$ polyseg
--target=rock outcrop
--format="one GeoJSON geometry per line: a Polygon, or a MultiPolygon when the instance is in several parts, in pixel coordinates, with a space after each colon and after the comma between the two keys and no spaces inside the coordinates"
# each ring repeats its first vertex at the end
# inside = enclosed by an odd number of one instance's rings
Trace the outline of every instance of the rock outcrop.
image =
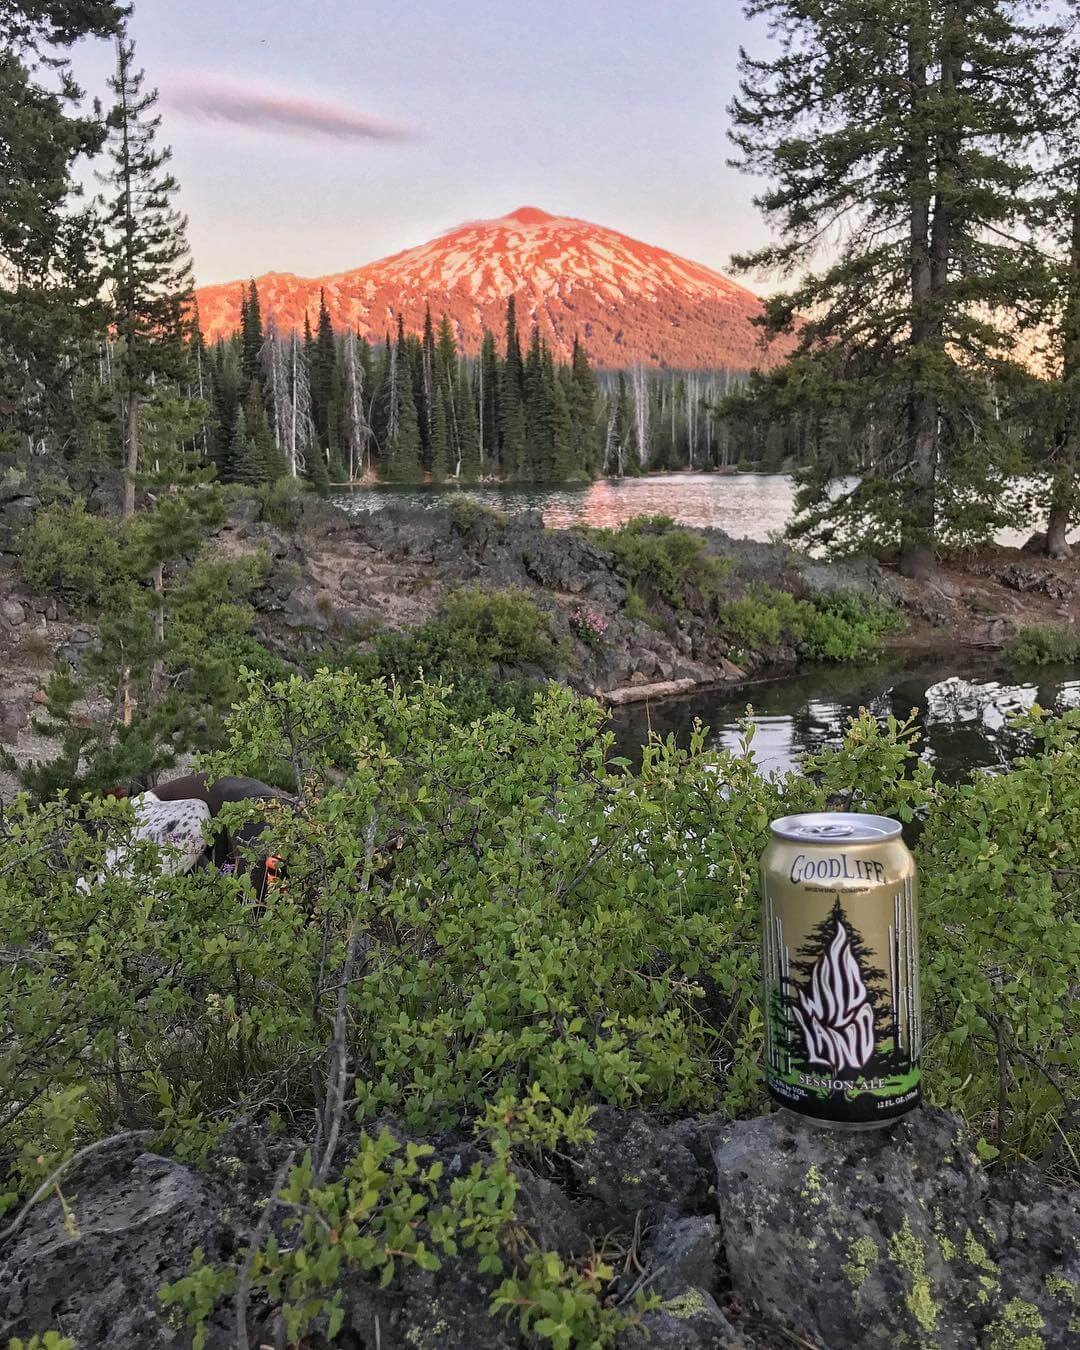
{"type": "MultiPolygon", "coordinates": [[[[612,1294],[630,1308],[639,1289],[660,1301],[619,1338],[623,1350],[809,1345],[832,1350],[896,1345],[981,1350],[1052,1350],[1077,1343],[1080,1309],[1080,1206],[1076,1193],[1054,1188],[1032,1170],[992,1175],[979,1164],[957,1120],[937,1110],[921,1111],[890,1130],[860,1135],[823,1132],[781,1115],[727,1123],[715,1119],[666,1123],[648,1115],[605,1108],[595,1115],[596,1139],[540,1173],[521,1169],[517,1219],[538,1245],[578,1261],[605,1239],[628,1252],[612,1294]]],[[[91,1156],[63,1185],[72,1225],[55,1197],[38,1203],[0,1258],[0,1339],[60,1327],[83,1350],[143,1350],[190,1345],[190,1331],[158,1302],[157,1288],[187,1272],[196,1246],[212,1264],[233,1258],[246,1247],[289,1144],[248,1130],[227,1140],[202,1171],[124,1141],[91,1156]]],[[[402,1264],[386,1290],[352,1272],[341,1281],[345,1321],[340,1345],[388,1350],[522,1350],[532,1343],[488,1308],[495,1282],[464,1256],[429,1273],[402,1264]]],[[[451,1178],[480,1155],[468,1140],[441,1139],[435,1152],[451,1178]]],[[[251,1302],[252,1344],[274,1343],[275,1309],[251,1302]]],[[[235,1345],[228,1299],[208,1326],[211,1350],[235,1345]]]]}

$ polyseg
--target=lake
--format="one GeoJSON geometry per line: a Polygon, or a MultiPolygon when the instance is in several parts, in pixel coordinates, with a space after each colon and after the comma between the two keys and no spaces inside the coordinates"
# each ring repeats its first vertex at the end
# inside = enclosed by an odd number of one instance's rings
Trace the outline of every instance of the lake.
{"type": "Polygon", "coordinates": [[[902,665],[895,658],[867,667],[805,667],[795,676],[749,684],[736,690],[722,688],[648,705],[633,705],[613,710],[612,723],[620,753],[634,757],[651,729],[686,744],[695,718],[710,727],[710,743],[736,750],[741,738],[739,723],[750,703],[757,728],[752,748],[761,771],[768,773],[795,768],[804,755],[840,742],[846,722],[864,706],[879,720],[891,714],[903,719],[916,708],[924,735],[923,755],[943,778],[955,782],[972,769],[998,769],[1024,748],[1026,740],[1009,722],[1011,714],[1036,704],[1054,712],[1080,706],[1080,672],[1075,667],[1047,668],[1024,678],[1004,672],[989,659],[977,666],[968,661],[963,676],[957,675],[957,663],[939,654],[906,655],[902,665]]]}
{"type": "MultiPolygon", "coordinates": [[[[441,485],[403,486],[383,484],[340,492],[332,500],[349,512],[368,512],[396,503],[435,508],[454,498],[467,499],[511,514],[529,509],[541,510],[547,526],[560,529],[579,524],[614,527],[635,516],[662,514],[688,526],[719,528],[733,537],[765,541],[785,528],[794,510],[794,483],[791,475],[739,473],[731,474],[671,473],[624,479],[603,479],[592,482],[556,485],[520,484],[441,485]]],[[[1003,531],[998,539],[1003,544],[1020,545],[1030,532],[1003,531]]]]}

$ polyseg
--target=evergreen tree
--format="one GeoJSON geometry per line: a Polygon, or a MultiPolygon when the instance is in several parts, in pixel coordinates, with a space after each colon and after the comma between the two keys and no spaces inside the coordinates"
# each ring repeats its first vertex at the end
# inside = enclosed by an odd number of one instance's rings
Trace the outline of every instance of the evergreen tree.
{"type": "Polygon", "coordinates": [[[506,350],[499,381],[499,423],[500,464],[503,476],[509,480],[520,479],[526,471],[527,430],[524,404],[524,370],[517,327],[515,298],[512,294],[507,301],[506,335],[506,350]]]}
{"type": "Polygon", "coordinates": [[[82,111],[83,93],[72,76],[66,50],[83,37],[109,37],[118,32],[126,9],[111,0],[9,0],[0,6],[0,447],[24,451],[97,441],[85,419],[108,417],[105,404],[86,396],[77,410],[73,395],[90,395],[90,380],[101,350],[99,338],[105,326],[100,311],[96,251],[100,227],[95,211],[80,205],[74,167],[100,150],[106,130],[97,110],[82,111]]]}
{"type": "Polygon", "coordinates": [[[463,481],[474,481],[481,473],[481,447],[475,400],[465,364],[461,363],[458,370],[457,387],[454,400],[458,421],[458,444],[455,477],[463,481]]]}
{"type": "Polygon", "coordinates": [[[432,478],[436,481],[442,481],[447,475],[450,456],[450,440],[444,392],[441,384],[436,384],[431,446],[431,468],[432,478]]]}
{"type": "Polygon", "coordinates": [[[332,417],[336,355],[335,340],[329,312],[326,305],[324,291],[320,288],[320,302],[314,344],[308,344],[310,355],[309,361],[312,419],[318,445],[324,449],[336,448],[337,439],[332,417]]]}
{"type": "Polygon", "coordinates": [[[398,337],[393,354],[390,383],[392,404],[388,418],[386,466],[385,476],[392,481],[415,482],[421,479],[421,446],[418,414],[414,395],[412,363],[400,316],[398,337]]]}
{"type": "Polygon", "coordinates": [[[500,455],[499,423],[500,377],[494,333],[484,327],[477,373],[477,413],[479,425],[480,461],[480,472],[491,471],[499,467],[500,455]]]}
{"type": "Polygon", "coordinates": [[[112,169],[108,177],[106,276],[110,284],[114,325],[122,343],[120,382],[125,409],[124,514],[133,513],[140,448],[142,402],[157,379],[182,378],[186,356],[184,321],[191,294],[191,268],[186,239],[186,221],[171,205],[178,185],[166,168],[171,151],[155,146],[160,117],[153,114],[157,91],[143,93],[144,73],[134,67],[134,46],[121,36],[117,43],[117,69],[110,85],[117,100],[109,117],[112,169]]]}
{"type": "Polygon", "coordinates": [[[430,306],[425,303],[425,312],[422,341],[422,375],[421,396],[418,402],[421,409],[421,423],[422,437],[425,449],[425,459],[430,453],[430,445],[433,432],[434,403],[435,395],[435,343],[430,306]]]}
{"type": "Polygon", "coordinates": [[[569,396],[574,461],[578,468],[590,477],[599,471],[600,448],[598,437],[597,409],[599,392],[595,376],[590,366],[585,348],[575,333],[572,352],[571,367],[572,380],[569,396]]]}
{"type": "Polygon", "coordinates": [[[582,475],[582,465],[575,455],[574,432],[566,383],[562,378],[555,378],[552,387],[552,477],[554,481],[565,481],[582,475]]]}
{"type": "Polygon", "coordinates": [[[232,437],[230,453],[230,467],[232,481],[254,485],[266,481],[266,469],[265,462],[248,430],[246,412],[246,407],[242,405],[237,412],[232,437]]]}
{"type": "Polygon", "coordinates": [[[256,283],[252,279],[242,296],[241,321],[241,375],[245,397],[250,384],[255,383],[262,391],[262,364],[261,359],[264,337],[260,302],[256,283]]]}
{"type": "Polygon", "coordinates": [[[1053,260],[1040,316],[1049,316],[1050,350],[1047,354],[1052,375],[1044,391],[1048,395],[1047,438],[1050,449],[1046,552],[1056,559],[1072,555],[1067,532],[1080,511],[1080,143],[1075,132],[1080,120],[1080,46],[1073,36],[1063,59],[1064,85],[1054,90],[1056,117],[1051,143],[1049,219],[1053,260]]]}
{"type": "Polygon", "coordinates": [[[898,547],[901,568],[910,575],[926,574],[941,532],[971,531],[971,500],[981,500],[983,531],[1001,519],[1003,451],[989,391],[1011,339],[1009,318],[1030,285],[1025,248],[1015,242],[1030,222],[1034,168],[1026,151],[1042,117],[1035,90],[1061,36],[1049,27],[1024,24],[1024,5],[1003,0],[896,0],[878,15],[856,0],[748,0],[747,14],[767,17],[778,40],[775,54],[761,60],[743,57],[741,89],[732,109],[742,166],[771,180],[758,201],[781,240],[735,263],[804,276],[792,290],[767,301],[767,331],[795,334],[796,354],[766,386],[773,405],[783,409],[844,407],[859,464],[822,459],[798,493],[799,531],[808,541],[848,548],[865,543],[898,547]],[[806,272],[826,236],[839,242],[819,270],[806,272]],[[835,494],[836,474],[858,468],[855,484],[835,494]]]}

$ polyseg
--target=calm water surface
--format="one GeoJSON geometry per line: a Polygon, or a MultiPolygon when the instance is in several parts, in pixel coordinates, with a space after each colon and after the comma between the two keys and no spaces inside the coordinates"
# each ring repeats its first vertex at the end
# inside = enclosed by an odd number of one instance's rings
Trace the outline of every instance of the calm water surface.
{"type": "MultiPolygon", "coordinates": [[[[597,482],[548,486],[487,484],[468,486],[438,485],[408,486],[380,485],[349,490],[332,499],[349,512],[368,512],[395,502],[424,507],[438,507],[456,496],[510,513],[531,509],[540,510],[548,527],[567,528],[574,525],[617,526],[633,516],[663,514],[689,526],[719,528],[733,537],[765,541],[785,528],[794,510],[794,484],[790,475],[673,473],[632,479],[602,479],[597,482]]],[[[1022,543],[1029,532],[1002,531],[998,541],[1012,546],[1022,543]]]]}
{"type": "Polygon", "coordinates": [[[1048,668],[1028,678],[998,671],[989,662],[958,677],[956,665],[939,656],[910,659],[902,669],[894,663],[858,668],[812,668],[793,677],[750,685],[736,692],[724,689],[656,703],[613,710],[613,726],[621,752],[632,757],[651,729],[686,743],[696,718],[710,728],[710,743],[736,750],[741,740],[740,721],[751,703],[757,730],[751,747],[761,770],[768,773],[796,768],[804,755],[839,743],[848,720],[864,706],[879,719],[891,714],[904,719],[915,708],[924,734],[923,753],[943,778],[956,782],[974,768],[997,769],[1026,747],[1027,741],[1010,723],[1010,715],[1035,705],[1059,711],[1080,706],[1080,671],[1076,667],[1048,668]]]}
{"type": "MultiPolygon", "coordinates": [[[[1022,736],[1009,726],[1009,713],[1038,703],[1049,710],[1080,706],[1080,670],[1073,668],[1024,677],[997,669],[988,660],[979,667],[934,655],[863,668],[808,668],[794,676],[733,691],[722,690],[616,710],[613,723],[622,753],[634,756],[651,728],[686,739],[696,717],[708,725],[714,742],[733,749],[739,742],[738,722],[751,701],[757,726],[753,750],[764,771],[793,768],[805,754],[838,742],[848,719],[864,706],[880,718],[891,713],[903,718],[917,708],[924,731],[924,754],[944,777],[956,780],[971,769],[999,767],[1023,746],[1022,736]]],[[[664,514],[690,526],[721,528],[732,536],[763,541],[784,529],[793,511],[794,486],[789,475],[675,473],[639,478],[554,486],[504,485],[396,487],[387,485],[353,490],[335,498],[347,511],[375,511],[393,502],[436,508],[455,495],[508,512],[540,509],[548,526],[561,529],[577,524],[613,527],[638,514],[664,514]]],[[[1003,531],[1000,542],[1017,545],[1027,536],[1003,531]]]]}
{"type": "Polygon", "coordinates": [[[765,541],[771,533],[784,529],[793,509],[794,486],[789,475],[735,474],[731,475],[678,473],[633,479],[604,479],[589,483],[554,485],[500,485],[402,487],[386,485],[351,490],[333,498],[337,504],[350,511],[375,511],[392,502],[429,507],[444,505],[451,498],[464,498],[510,513],[531,509],[540,510],[548,527],[565,529],[573,525],[615,526],[634,516],[663,514],[689,526],[721,528],[733,536],[765,541]]]}

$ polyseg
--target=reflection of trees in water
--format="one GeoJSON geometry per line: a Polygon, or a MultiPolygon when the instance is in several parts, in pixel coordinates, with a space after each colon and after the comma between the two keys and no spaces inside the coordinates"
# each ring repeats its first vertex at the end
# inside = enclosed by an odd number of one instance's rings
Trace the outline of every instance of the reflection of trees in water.
{"type": "Polygon", "coordinates": [[[664,735],[672,733],[685,745],[696,717],[712,728],[713,740],[732,749],[738,744],[738,724],[750,702],[758,727],[753,750],[765,770],[787,769],[803,755],[838,742],[848,719],[865,706],[879,719],[891,714],[902,720],[915,708],[922,725],[924,755],[944,778],[957,779],[976,767],[994,768],[1027,749],[1030,739],[1009,724],[1009,713],[1037,704],[1051,710],[1080,706],[1080,684],[1074,667],[1040,672],[1038,684],[1000,675],[988,659],[959,679],[937,654],[913,655],[899,672],[895,666],[807,668],[795,676],[733,690],[723,689],[650,705],[633,705],[616,711],[612,719],[619,753],[633,755],[652,729],[664,735]]]}

